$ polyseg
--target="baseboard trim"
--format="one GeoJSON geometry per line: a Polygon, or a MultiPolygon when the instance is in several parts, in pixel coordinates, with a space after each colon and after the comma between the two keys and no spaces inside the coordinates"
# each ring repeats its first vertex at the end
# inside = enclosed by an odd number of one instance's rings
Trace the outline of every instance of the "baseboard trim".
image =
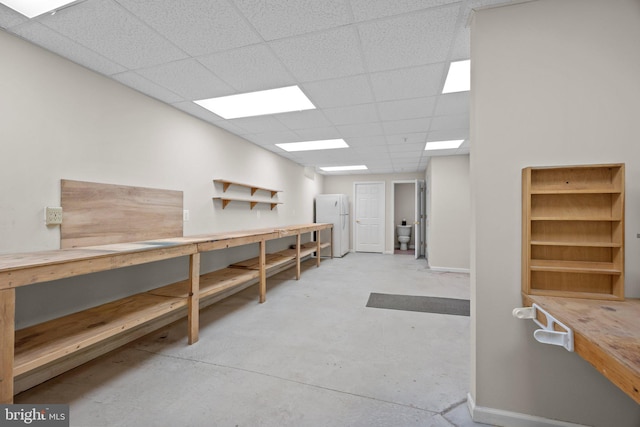
{"type": "Polygon", "coordinates": [[[515,412],[507,411],[491,408],[477,406],[470,393],[467,396],[467,405],[472,418],[475,422],[498,426],[519,427],[589,427],[584,425],[549,419],[515,412]]]}
{"type": "Polygon", "coordinates": [[[463,273],[470,273],[470,269],[462,268],[437,267],[431,266],[430,269],[434,271],[444,272],[463,273]]]}

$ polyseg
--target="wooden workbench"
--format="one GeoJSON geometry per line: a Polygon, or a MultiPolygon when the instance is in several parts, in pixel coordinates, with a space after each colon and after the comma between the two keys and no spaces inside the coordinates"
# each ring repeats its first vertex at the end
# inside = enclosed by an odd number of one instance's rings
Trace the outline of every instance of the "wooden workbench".
{"type": "MultiPolygon", "coordinates": [[[[313,252],[317,253],[317,265],[320,266],[320,249],[333,244],[319,240],[320,230],[332,230],[332,224],[319,223],[162,239],[156,240],[17,254],[0,255],[0,403],[12,403],[15,378],[49,366],[76,353],[84,352],[92,358],[114,348],[116,344],[104,346],[106,350],[96,349],[96,344],[129,331],[136,331],[129,340],[150,332],[150,321],[161,318],[173,321],[186,315],[188,319],[188,341],[191,345],[198,340],[200,299],[225,292],[242,284],[258,280],[260,303],[266,300],[266,279],[268,270],[276,265],[267,264],[266,241],[291,236],[296,236],[296,249],[283,251],[278,256],[278,266],[296,265],[299,279],[301,258],[313,252]],[[188,279],[45,322],[15,332],[15,288],[53,280],[175,258],[189,256],[188,279]],[[259,256],[249,269],[228,268],[200,275],[200,253],[255,243],[259,244],[259,256]],[[318,237],[312,244],[302,245],[300,234],[315,231],[318,237]]],[[[58,368],[49,372],[38,373],[38,381],[43,381],[64,371],[58,368]]],[[[117,345],[126,343],[120,340],[117,345]]]]}
{"type": "Polygon", "coordinates": [[[534,296],[523,294],[524,305],[530,306],[535,303],[573,331],[574,343],[574,351],[593,366],[607,378],[632,398],[640,405],[640,299],[628,299],[624,301],[612,301],[544,296],[534,296]]]}

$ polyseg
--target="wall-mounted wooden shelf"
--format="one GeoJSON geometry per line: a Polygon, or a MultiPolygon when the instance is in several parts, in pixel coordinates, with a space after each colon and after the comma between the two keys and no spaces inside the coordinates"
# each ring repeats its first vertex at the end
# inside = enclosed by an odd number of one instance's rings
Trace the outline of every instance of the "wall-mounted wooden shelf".
{"type": "Polygon", "coordinates": [[[237,198],[221,197],[213,197],[213,200],[221,200],[223,209],[232,201],[237,202],[245,202],[250,204],[250,208],[252,209],[258,204],[266,204],[271,206],[272,211],[278,204],[282,204],[282,202],[268,201],[264,201],[248,199],[237,198]]]}
{"type": "Polygon", "coordinates": [[[228,188],[232,185],[249,188],[252,196],[259,190],[269,192],[272,198],[278,193],[282,190],[275,190],[249,184],[240,183],[222,179],[215,179],[213,180],[215,183],[219,183],[223,185],[223,192],[226,192],[228,188]]]}

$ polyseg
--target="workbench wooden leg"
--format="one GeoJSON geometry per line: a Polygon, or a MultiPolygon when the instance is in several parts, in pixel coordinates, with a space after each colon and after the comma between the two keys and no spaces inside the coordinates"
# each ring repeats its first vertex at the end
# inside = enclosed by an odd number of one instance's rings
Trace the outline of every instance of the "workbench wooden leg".
{"type": "Polygon", "coordinates": [[[199,294],[200,266],[200,253],[195,253],[190,256],[189,279],[188,313],[188,344],[195,344],[199,339],[199,294]]]}
{"type": "Polygon", "coordinates": [[[13,404],[13,378],[14,362],[15,320],[15,288],[5,289],[0,291],[0,393],[0,403],[5,404],[13,404]]]}
{"type": "Polygon", "coordinates": [[[301,276],[301,245],[301,237],[300,233],[298,233],[296,239],[296,280],[299,280],[301,276]]]}
{"type": "Polygon", "coordinates": [[[260,279],[259,288],[259,302],[263,304],[266,300],[266,243],[263,239],[259,244],[260,245],[259,266],[260,279]]]}
{"type": "Polygon", "coordinates": [[[330,247],[331,259],[333,259],[334,255],[334,246],[333,231],[333,227],[332,227],[328,230],[330,230],[329,235],[330,233],[330,247]]]}
{"type": "Polygon", "coordinates": [[[317,243],[316,241],[317,246],[316,251],[316,258],[317,267],[321,266],[320,265],[321,257],[321,233],[319,229],[318,232],[316,234],[317,239],[316,237],[317,243]]]}

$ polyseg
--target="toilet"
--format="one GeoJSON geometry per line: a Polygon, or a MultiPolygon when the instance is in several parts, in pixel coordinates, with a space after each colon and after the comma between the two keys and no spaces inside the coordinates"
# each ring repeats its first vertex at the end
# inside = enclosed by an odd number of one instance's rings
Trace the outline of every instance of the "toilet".
{"type": "Polygon", "coordinates": [[[407,250],[407,244],[409,243],[410,239],[412,226],[408,225],[397,225],[397,229],[398,241],[400,244],[400,250],[407,250]]]}

